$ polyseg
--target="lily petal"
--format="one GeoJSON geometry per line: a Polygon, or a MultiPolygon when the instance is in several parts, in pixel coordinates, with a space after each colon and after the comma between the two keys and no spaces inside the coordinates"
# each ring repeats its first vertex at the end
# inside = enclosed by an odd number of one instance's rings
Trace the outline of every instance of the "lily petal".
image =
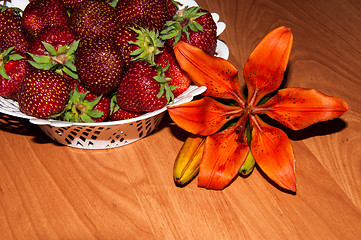
{"type": "Polygon", "coordinates": [[[252,129],[251,151],[257,163],[264,173],[272,180],[281,187],[295,192],[296,190],[295,168],[294,155],[290,141],[287,135],[281,130],[265,123],[257,116],[253,116],[250,121],[252,129]]]}
{"type": "Polygon", "coordinates": [[[198,179],[198,186],[213,189],[222,189],[228,185],[237,175],[247,156],[249,151],[249,147],[247,144],[245,133],[245,125],[247,117],[245,114],[240,120],[239,124],[213,135],[207,137],[205,144],[204,154],[200,165],[198,179]]]}
{"type": "Polygon", "coordinates": [[[206,96],[204,98],[186,103],[174,106],[168,107],[168,111],[170,116],[175,123],[180,127],[189,132],[194,134],[207,135],[214,134],[219,130],[230,120],[237,117],[241,116],[243,113],[243,109],[238,106],[232,106],[223,104],[211,98],[206,96]]]}
{"type": "Polygon", "coordinates": [[[244,106],[245,101],[242,96],[238,78],[238,70],[228,61],[219,57],[209,55],[200,49],[185,42],[178,42],[174,47],[175,56],[182,69],[187,72],[187,73],[195,84],[199,86],[206,86],[207,90],[204,95],[226,99],[233,99],[238,102],[240,106],[244,106]]]}
{"type": "Polygon", "coordinates": [[[277,94],[270,99],[264,104],[256,107],[253,112],[256,113],[264,113],[286,126],[294,130],[299,130],[321,121],[326,121],[340,116],[348,110],[348,105],[340,98],[328,96],[314,89],[294,88],[288,88],[277,91],[277,94]]]}
{"type": "Polygon", "coordinates": [[[273,92],[278,89],[282,81],[288,63],[293,41],[293,36],[291,30],[285,27],[279,27],[268,34],[263,38],[250,55],[244,69],[244,76],[248,90],[248,101],[250,105],[255,105],[266,95],[273,92]]]}

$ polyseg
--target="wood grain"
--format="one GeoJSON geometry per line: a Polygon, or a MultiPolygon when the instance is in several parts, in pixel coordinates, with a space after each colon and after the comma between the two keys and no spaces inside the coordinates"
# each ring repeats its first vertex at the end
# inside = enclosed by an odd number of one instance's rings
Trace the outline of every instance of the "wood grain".
{"type": "Polygon", "coordinates": [[[39,128],[23,120],[0,114],[0,239],[358,239],[361,233],[361,106],[360,102],[361,82],[360,76],[361,62],[361,6],[358,1],[339,1],[233,0],[198,0],[199,4],[210,11],[219,13],[221,20],[227,24],[226,31],[219,37],[230,47],[230,61],[241,71],[251,51],[262,37],[271,30],[282,25],[290,27],[294,35],[294,45],[283,87],[296,87],[315,88],[326,94],[340,97],[350,105],[350,110],[339,119],[317,124],[301,131],[285,130],[291,139],[296,158],[297,194],[289,194],[277,188],[257,169],[247,178],[238,177],[230,186],[220,192],[198,188],[196,180],[184,188],[176,187],[171,176],[174,160],[187,134],[172,123],[167,115],[154,133],[140,141],[120,148],[107,150],[82,150],[58,145],[43,134],[39,128]]]}

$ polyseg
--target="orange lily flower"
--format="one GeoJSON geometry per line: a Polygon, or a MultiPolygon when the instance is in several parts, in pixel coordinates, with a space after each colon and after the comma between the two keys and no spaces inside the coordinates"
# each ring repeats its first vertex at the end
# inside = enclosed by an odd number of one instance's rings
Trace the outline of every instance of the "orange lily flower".
{"type": "Polygon", "coordinates": [[[191,133],[206,136],[205,145],[202,159],[199,167],[198,186],[213,189],[223,189],[236,177],[250,150],[257,164],[268,177],[281,187],[296,192],[295,161],[293,150],[289,138],[283,131],[264,122],[259,115],[265,114],[294,130],[299,130],[321,121],[326,121],[340,116],[348,110],[348,106],[341,98],[327,96],[314,89],[294,88],[281,89],[265,103],[259,103],[262,99],[278,89],[282,81],[288,63],[293,41],[293,36],[291,30],[285,27],[279,27],[264,37],[251,54],[244,68],[244,76],[248,90],[248,95],[247,99],[243,97],[238,78],[238,71],[230,62],[221,58],[205,54],[202,50],[183,42],[177,43],[174,48],[177,59],[180,65],[189,75],[196,85],[207,87],[204,98],[168,108],[169,115],[178,126],[191,133]],[[251,142],[248,146],[246,134],[247,122],[251,128],[251,142]],[[232,119],[237,122],[232,126],[224,129],[224,125],[232,119]],[[231,99],[234,104],[226,104],[219,99],[231,99]]]}

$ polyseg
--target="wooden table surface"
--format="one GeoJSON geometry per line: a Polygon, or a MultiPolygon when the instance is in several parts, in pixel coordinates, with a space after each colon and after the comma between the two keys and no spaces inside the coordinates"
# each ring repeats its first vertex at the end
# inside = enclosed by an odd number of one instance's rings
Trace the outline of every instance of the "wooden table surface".
{"type": "Polygon", "coordinates": [[[249,178],[238,177],[230,186],[220,192],[197,187],[196,180],[184,188],[175,187],[172,177],[174,159],[188,134],[174,125],[167,115],[155,132],[140,141],[120,148],[105,150],[83,150],[58,145],[44,135],[40,129],[26,121],[0,114],[0,239],[218,239],[359,239],[361,232],[361,86],[361,5],[358,0],[300,1],[278,0],[198,0],[199,4],[212,12],[217,12],[228,27],[220,37],[230,48],[230,60],[241,72],[249,54],[261,38],[272,29],[284,25],[292,29],[294,36],[294,44],[285,80],[284,87],[296,87],[315,88],[326,94],[340,97],[349,104],[350,110],[339,119],[317,124],[301,131],[288,131],[296,155],[297,194],[288,194],[271,185],[256,169],[249,178]]]}

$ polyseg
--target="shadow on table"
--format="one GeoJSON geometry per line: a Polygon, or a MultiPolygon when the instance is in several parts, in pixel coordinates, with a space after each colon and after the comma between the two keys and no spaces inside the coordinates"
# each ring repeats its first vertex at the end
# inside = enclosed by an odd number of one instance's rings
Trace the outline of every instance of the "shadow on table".
{"type": "Polygon", "coordinates": [[[284,126],[278,122],[272,119],[265,115],[261,117],[264,121],[272,126],[276,127],[280,129],[286,133],[290,139],[294,141],[298,141],[317,136],[322,136],[332,134],[338,132],[339,132],[345,128],[346,128],[347,124],[345,121],[340,118],[338,118],[331,120],[314,124],[304,129],[295,131],[288,128],[284,126]]]}
{"type": "Polygon", "coordinates": [[[188,137],[191,134],[189,133],[178,126],[173,122],[168,113],[167,113],[164,118],[163,121],[164,126],[162,127],[166,127],[168,126],[174,137],[175,137],[179,140],[184,142],[188,137]]]}
{"type": "Polygon", "coordinates": [[[30,123],[28,119],[19,118],[0,113],[0,131],[4,131],[15,134],[34,137],[33,141],[37,143],[46,143],[55,142],[46,136],[38,126],[30,123]]]}

